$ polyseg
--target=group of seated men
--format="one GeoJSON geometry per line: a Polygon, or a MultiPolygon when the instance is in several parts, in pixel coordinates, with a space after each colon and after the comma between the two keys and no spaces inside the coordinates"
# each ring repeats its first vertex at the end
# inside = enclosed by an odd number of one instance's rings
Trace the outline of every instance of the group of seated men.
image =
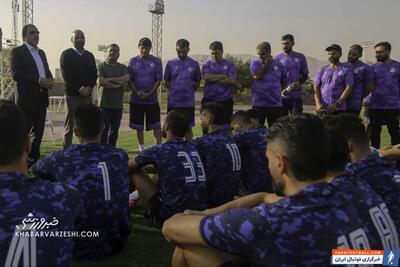
{"type": "Polygon", "coordinates": [[[189,142],[184,139],[190,123],[184,111],[172,111],[167,114],[163,127],[165,143],[145,149],[132,159],[122,150],[100,143],[103,127],[100,110],[93,104],[81,105],[75,113],[75,133],[80,143],[58,152],[52,153],[32,166],[31,170],[36,178],[29,178],[27,164],[31,141],[21,109],[10,102],[0,99],[0,264],[6,266],[71,266],[73,260],[100,260],[119,251],[124,247],[132,225],[128,207],[129,194],[146,206],[145,216],[156,226],[160,228],[167,241],[176,245],[171,266],[326,266],[330,264],[331,250],[335,248],[374,249],[399,249],[400,213],[400,175],[391,160],[381,155],[397,155],[396,147],[391,153],[371,149],[364,125],[356,115],[343,114],[321,118],[310,114],[288,116],[280,119],[268,129],[259,124],[259,116],[255,110],[239,111],[232,118],[233,137],[224,130],[224,108],[219,104],[211,102],[202,105],[200,119],[203,136],[189,142]],[[155,165],[155,174],[152,178],[146,170],[146,165],[155,165]],[[64,236],[45,237],[46,232],[56,232],[64,236]],[[97,236],[89,237],[82,233],[97,232],[97,236]],[[39,227],[49,220],[53,221],[45,228],[39,227]],[[40,224],[31,218],[38,218],[40,224]]]}

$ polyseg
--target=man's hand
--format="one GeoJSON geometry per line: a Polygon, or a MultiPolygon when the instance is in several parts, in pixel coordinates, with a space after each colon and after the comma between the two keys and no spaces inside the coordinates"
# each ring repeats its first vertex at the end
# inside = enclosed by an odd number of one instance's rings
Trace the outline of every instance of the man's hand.
{"type": "Polygon", "coordinates": [[[296,88],[300,88],[301,84],[300,81],[297,81],[293,82],[290,86],[291,89],[295,88],[298,89],[296,88]]]}
{"type": "Polygon", "coordinates": [[[268,55],[265,60],[263,64],[265,65],[269,65],[268,66],[272,63],[273,59],[274,58],[270,55],[268,55]]]}
{"type": "Polygon", "coordinates": [[[147,92],[142,92],[142,93],[139,97],[142,99],[148,99],[152,94],[153,93],[147,92]]]}
{"type": "Polygon", "coordinates": [[[334,103],[328,106],[328,111],[333,113],[334,112],[336,111],[337,107],[336,103],[334,103]]]}
{"type": "Polygon", "coordinates": [[[368,98],[364,98],[362,104],[363,102],[363,106],[368,106],[370,102],[368,98]]]}
{"type": "Polygon", "coordinates": [[[316,111],[319,112],[326,110],[326,109],[323,105],[319,104],[316,104],[316,111]]]}
{"type": "Polygon", "coordinates": [[[40,78],[39,84],[41,88],[51,89],[53,85],[53,80],[51,79],[40,78]]]}
{"type": "Polygon", "coordinates": [[[83,88],[80,92],[80,95],[84,97],[85,97],[89,96],[91,92],[91,88],[88,86],[84,87],[83,88]]]}

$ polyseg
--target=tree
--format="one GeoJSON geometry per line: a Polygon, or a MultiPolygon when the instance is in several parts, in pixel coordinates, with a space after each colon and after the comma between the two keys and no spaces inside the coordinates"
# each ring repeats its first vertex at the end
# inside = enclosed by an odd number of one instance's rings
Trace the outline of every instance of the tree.
{"type": "Polygon", "coordinates": [[[225,59],[226,59],[232,62],[236,65],[237,73],[237,82],[233,87],[234,98],[237,99],[245,92],[249,92],[251,90],[252,84],[252,79],[250,73],[250,60],[245,61],[238,57],[230,55],[226,55],[225,59]]]}

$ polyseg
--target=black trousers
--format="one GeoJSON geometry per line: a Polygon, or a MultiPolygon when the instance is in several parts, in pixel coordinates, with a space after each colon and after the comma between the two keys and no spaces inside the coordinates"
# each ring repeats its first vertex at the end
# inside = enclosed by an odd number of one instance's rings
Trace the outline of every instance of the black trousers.
{"type": "Polygon", "coordinates": [[[101,143],[105,144],[109,144],[115,147],[117,142],[118,136],[118,132],[120,127],[120,123],[122,118],[123,109],[113,109],[100,107],[100,109],[102,116],[102,120],[105,126],[104,130],[101,137],[101,143]]]}
{"type": "Polygon", "coordinates": [[[385,122],[386,123],[391,139],[391,145],[395,145],[400,143],[399,120],[398,115],[399,117],[399,109],[374,109],[370,108],[369,111],[370,122],[371,138],[371,145],[376,148],[380,148],[380,138],[382,126],[385,122]]]}
{"type": "Polygon", "coordinates": [[[32,137],[32,146],[30,154],[28,156],[29,160],[36,162],[40,157],[40,147],[42,140],[44,131],[46,116],[46,109],[45,105],[38,104],[34,109],[26,109],[22,108],[25,118],[27,125],[28,130],[29,130],[32,137]]]}
{"type": "Polygon", "coordinates": [[[296,99],[282,98],[282,116],[293,115],[297,114],[301,114],[303,111],[303,102],[301,98],[300,99],[296,99]]]}
{"type": "Polygon", "coordinates": [[[266,119],[268,123],[268,127],[271,127],[273,123],[275,123],[281,116],[282,118],[282,107],[253,107],[253,109],[256,109],[260,114],[260,123],[261,125],[265,125],[265,124],[266,119]]]}

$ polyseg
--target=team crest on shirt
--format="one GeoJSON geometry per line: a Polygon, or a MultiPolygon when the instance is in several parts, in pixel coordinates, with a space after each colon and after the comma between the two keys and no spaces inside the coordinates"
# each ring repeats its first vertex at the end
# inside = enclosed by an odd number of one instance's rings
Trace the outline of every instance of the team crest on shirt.
{"type": "Polygon", "coordinates": [[[296,57],[295,59],[294,59],[297,64],[300,60],[300,59],[296,57]]]}
{"type": "Polygon", "coordinates": [[[153,67],[156,65],[154,63],[150,63],[150,67],[154,68],[153,67]]]}
{"type": "Polygon", "coordinates": [[[188,71],[191,72],[193,72],[193,67],[188,67],[188,71]]]}
{"type": "Polygon", "coordinates": [[[224,70],[227,70],[228,68],[227,64],[226,66],[225,64],[223,67],[224,70]]]}
{"type": "Polygon", "coordinates": [[[274,66],[274,70],[279,70],[278,66],[274,66]]]}
{"type": "Polygon", "coordinates": [[[338,74],[339,76],[343,76],[344,74],[344,72],[342,70],[338,72],[338,74]]]}
{"type": "Polygon", "coordinates": [[[397,69],[395,68],[393,68],[389,71],[392,73],[396,73],[397,71],[397,69]]]}
{"type": "Polygon", "coordinates": [[[357,74],[363,71],[364,69],[363,65],[362,67],[359,67],[354,69],[354,73],[357,74]]]}

